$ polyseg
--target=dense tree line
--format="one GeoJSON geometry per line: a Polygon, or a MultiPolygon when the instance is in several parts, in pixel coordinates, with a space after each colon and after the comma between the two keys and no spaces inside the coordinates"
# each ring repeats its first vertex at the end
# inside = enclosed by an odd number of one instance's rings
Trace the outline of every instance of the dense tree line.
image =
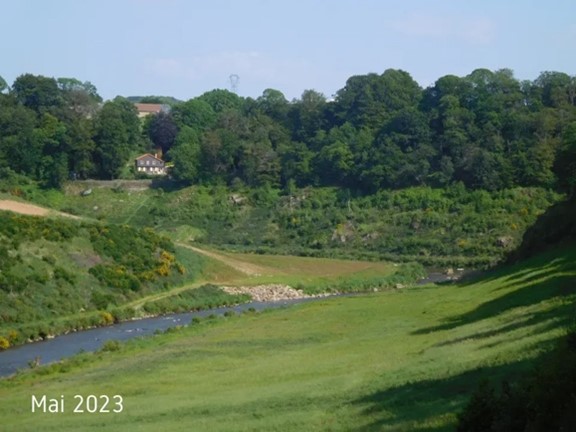
{"type": "Polygon", "coordinates": [[[49,187],[58,187],[67,179],[95,177],[102,178],[113,178],[118,176],[132,152],[143,146],[140,122],[133,104],[120,97],[103,103],[94,85],[71,78],[50,78],[26,74],[17,78],[8,92],[0,93],[0,168],[5,176],[15,172],[36,180],[49,187]]]}
{"type": "Polygon", "coordinates": [[[0,109],[0,165],[55,187],[66,178],[113,178],[119,176],[134,152],[157,148],[174,164],[173,175],[178,180],[191,183],[289,187],[313,185],[336,186],[367,193],[384,188],[399,188],[418,185],[441,186],[460,181],[468,187],[495,190],[515,186],[560,187],[572,193],[576,179],[576,78],[560,72],[544,72],[535,81],[518,81],[508,69],[494,71],[479,69],[464,77],[448,75],[437,80],[433,86],[422,89],[406,71],[388,69],[383,73],[352,76],[332,100],[313,90],[306,90],[299,99],[288,101],[280,91],[267,88],[259,98],[244,98],[225,90],[213,90],[181,103],[174,103],[170,113],[151,116],[141,123],[131,102],[120,97],[103,104],[93,85],[73,79],[54,79],[26,74],[17,78],[11,89],[1,80],[0,109]]]}

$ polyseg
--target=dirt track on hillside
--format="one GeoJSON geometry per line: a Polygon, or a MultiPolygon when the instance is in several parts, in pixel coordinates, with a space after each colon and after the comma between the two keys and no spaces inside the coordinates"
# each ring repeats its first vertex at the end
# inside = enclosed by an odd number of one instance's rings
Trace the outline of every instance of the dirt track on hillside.
{"type": "MultiPolygon", "coordinates": [[[[80,217],[73,215],[45,208],[31,204],[10,200],[0,200],[0,211],[10,211],[21,214],[36,216],[61,216],[76,219],[81,219],[80,217]]],[[[179,245],[190,249],[196,252],[220,261],[229,266],[249,276],[258,276],[266,273],[266,269],[263,267],[231,258],[218,253],[204,250],[186,244],[178,243],[179,245]]]]}
{"type": "Polygon", "coordinates": [[[10,200],[0,200],[0,210],[9,211],[21,214],[36,216],[49,216],[54,215],[68,217],[75,219],[79,219],[79,217],[73,215],[52,210],[31,204],[10,200]]]}
{"type": "Polygon", "coordinates": [[[227,265],[241,272],[250,276],[259,276],[263,274],[266,274],[267,270],[263,267],[253,264],[234,259],[214,252],[208,251],[182,243],[176,243],[180,246],[185,247],[194,251],[201,254],[222,262],[227,265]]]}

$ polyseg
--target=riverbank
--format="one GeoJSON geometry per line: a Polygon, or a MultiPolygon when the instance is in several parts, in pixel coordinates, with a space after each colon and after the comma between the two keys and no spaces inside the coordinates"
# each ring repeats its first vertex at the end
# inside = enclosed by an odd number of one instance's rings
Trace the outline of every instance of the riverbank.
{"type": "Polygon", "coordinates": [[[57,362],[82,352],[93,352],[102,348],[107,341],[125,341],[135,338],[149,336],[159,332],[164,332],[173,327],[190,325],[194,319],[201,319],[274,309],[321,299],[327,296],[308,297],[296,298],[273,301],[253,301],[232,306],[214,308],[177,314],[168,314],[160,316],[133,319],[103,327],[98,327],[75,332],[71,332],[42,340],[12,347],[0,352],[0,378],[10,376],[23,369],[57,362]]]}
{"type": "Polygon", "coordinates": [[[253,301],[264,302],[270,302],[286,300],[301,299],[326,297],[332,295],[339,294],[337,293],[330,293],[308,294],[301,290],[295,289],[287,285],[279,284],[265,284],[267,285],[247,286],[223,286],[220,288],[227,293],[233,295],[249,295],[253,301]]]}
{"type": "MultiPolygon", "coordinates": [[[[154,313],[148,312],[144,309],[138,311],[131,308],[119,308],[109,311],[97,311],[82,317],[77,318],[75,322],[61,331],[52,331],[35,338],[29,338],[23,343],[17,344],[3,350],[0,349],[0,354],[7,350],[12,350],[23,345],[42,343],[66,335],[81,333],[97,329],[103,329],[124,323],[137,322],[149,319],[159,318],[176,314],[199,313],[229,307],[237,307],[244,303],[237,301],[225,301],[211,308],[197,307],[190,307],[183,310],[167,310],[154,313]]],[[[301,289],[297,289],[286,284],[273,283],[257,285],[223,286],[218,287],[222,292],[239,299],[243,296],[252,298],[245,303],[258,302],[270,303],[321,298],[347,293],[346,288],[341,291],[337,289],[322,292],[308,293],[301,289]]],[[[468,274],[460,269],[453,272],[431,272],[425,277],[411,283],[389,281],[387,289],[403,289],[412,285],[423,285],[429,283],[439,283],[458,280],[468,274]]],[[[358,294],[379,291],[382,287],[353,291],[358,294]]],[[[198,287],[190,291],[197,292],[198,287]]]]}
{"type": "MultiPolygon", "coordinates": [[[[12,347],[0,352],[0,377],[10,376],[19,370],[38,364],[43,365],[59,361],[79,353],[97,351],[109,340],[125,341],[133,338],[147,336],[178,326],[189,325],[194,318],[205,318],[211,316],[219,316],[284,307],[300,303],[333,297],[365,294],[369,292],[349,294],[331,293],[308,294],[284,284],[267,284],[254,286],[225,286],[219,287],[225,292],[232,295],[246,294],[252,296],[252,301],[240,304],[186,312],[157,315],[143,315],[104,326],[95,326],[79,330],[74,329],[58,335],[48,335],[43,339],[12,347]]],[[[427,277],[418,281],[416,285],[453,281],[462,275],[447,275],[443,273],[430,273],[427,277]]],[[[393,289],[407,288],[407,286],[397,286],[393,289]]]]}

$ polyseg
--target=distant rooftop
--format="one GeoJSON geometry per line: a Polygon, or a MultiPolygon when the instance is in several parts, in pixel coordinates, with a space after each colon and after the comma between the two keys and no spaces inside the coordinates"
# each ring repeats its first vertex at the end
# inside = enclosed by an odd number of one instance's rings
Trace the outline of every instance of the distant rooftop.
{"type": "Polygon", "coordinates": [[[135,106],[138,112],[140,118],[152,114],[157,114],[161,112],[167,112],[171,109],[168,105],[164,104],[158,104],[138,103],[134,103],[135,106]]]}

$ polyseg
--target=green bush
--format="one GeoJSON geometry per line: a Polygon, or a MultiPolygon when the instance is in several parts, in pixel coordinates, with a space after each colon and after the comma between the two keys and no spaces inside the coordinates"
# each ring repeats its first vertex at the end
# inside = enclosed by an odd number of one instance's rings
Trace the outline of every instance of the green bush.
{"type": "Polygon", "coordinates": [[[100,352],[115,352],[120,350],[121,349],[121,345],[119,341],[115,340],[107,340],[103,345],[100,350],[100,352]]]}
{"type": "Polygon", "coordinates": [[[10,347],[10,343],[8,339],[6,337],[0,336],[0,350],[8,349],[10,347]]]}
{"type": "Polygon", "coordinates": [[[136,312],[133,308],[129,307],[120,307],[112,309],[111,308],[110,312],[112,315],[115,323],[128,320],[136,316],[136,312]]]}
{"type": "Polygon", "coordinates": [[[125,293],[132,291],[139,291],[141,287],[140,281],[132,274],[127,271],[125,267],[112,264],[99,264],[89,269],[89,273],[95,277],[105,286],[113,287],[125,293]]]}

